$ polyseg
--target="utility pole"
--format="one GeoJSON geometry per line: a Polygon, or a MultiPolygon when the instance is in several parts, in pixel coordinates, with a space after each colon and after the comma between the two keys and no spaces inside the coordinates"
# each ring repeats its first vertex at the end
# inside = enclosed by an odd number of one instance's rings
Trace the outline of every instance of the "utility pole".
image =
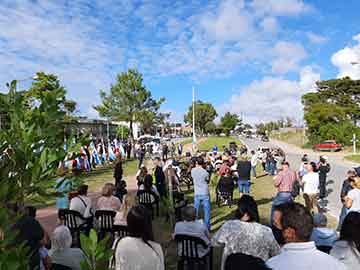
{"type": "Polygon", "coordinates": [[[193,142],[192,144],[193,152],[195,152],[196,146],[196,139],[195,122],[195,89],[194,86],[192,90],[193,96],[193,104],[192,102],[193,106],[192,105],[193,109],[193,126],[192,124],[193,128],[192,126],[193,132],[193,142]]]}
{"type": "Polygon", "coordinates": [[[356,148],[356,144],[358,140],[356,139],[356,135],[354,132],[353,137],[351,141],[353,142],[353,154],[356,154],[357,150],[356,148]]]}

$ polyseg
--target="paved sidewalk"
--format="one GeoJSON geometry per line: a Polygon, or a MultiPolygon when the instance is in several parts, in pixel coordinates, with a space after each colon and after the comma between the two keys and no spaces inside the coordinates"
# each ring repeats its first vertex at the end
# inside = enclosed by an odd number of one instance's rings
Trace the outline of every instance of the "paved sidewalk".
{"type": "MultiPolygon", "coordinates": [[[[37,212],[37,218],[47,233],[51,234],[55,228],[56,228],[58,219],[57,220],[58,214],[58,210],[57,210],[55,205],[40,209],[37,212]]],[[[130,176],[127,176],[126,179],[127,184],[128,194],[134,196],[137,191],[137,182],[134,174],[130,176]]],[[[93,205],[97,205],[96,204],[97,199],[101,196],[101,187],[99,190],[95,192],[89,193],[89,196],[92,200],[93,205]]],[[[104,183],[113,182],[115,182],[113,178],[109,179],[104,179],[104,183]]]]}

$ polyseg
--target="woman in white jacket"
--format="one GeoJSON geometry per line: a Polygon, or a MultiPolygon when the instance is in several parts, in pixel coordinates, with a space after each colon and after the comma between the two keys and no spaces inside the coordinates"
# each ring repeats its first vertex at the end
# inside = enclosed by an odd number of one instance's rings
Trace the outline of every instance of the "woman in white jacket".
{"type": "Polygon", "coordinates": [[[335,243],[332,250],[331,249],[330,255],[338,259],[346,265],[348,269],[360,269],[360,229],[359,231],[360,225],[360,212],[350,212],[346,217],[343,223],[340,234],[340,240],[335,243]]]}

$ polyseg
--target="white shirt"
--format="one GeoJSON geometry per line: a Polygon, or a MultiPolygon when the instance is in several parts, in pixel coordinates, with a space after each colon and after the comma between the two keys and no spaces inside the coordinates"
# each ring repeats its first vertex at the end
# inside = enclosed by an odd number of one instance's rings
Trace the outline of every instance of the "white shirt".
{"type": "Polygon", "coordinates": [[[251,165],[252,167],[256,167],[258,159],[257,155],[255,153],[253,156],[252,154],[251,161],[251,165]]]}
{"type": "Polygon", "coordinates": [[[319,183],[319,174],[314,172],[310,172],[312,173],[308,173],[303,176],[302,181],[304,184],[304,193],[307,194],[316,194],[318,193],[319,183]]]}
{"type": "Polygon", "coordinates": [[[70,203],[70,210],[73,210],[79,212],[82,216],[86,218],[91,216],[92,214],[92,202],[90,198],[86,196],[77,196],[72,199],[70,203]]]}
{"type": "Polygon", "coordinates": [[[354,188],[348,192],[347,197],[349,197],[352,201],[352,205],[350,209],[348,210],[351,211],[360,212],[360,189],[356,188],[354,188]]]}
{"type": "Polygon", "coordinates": [[[149,241],[150,246],[145,243],[142,239],[131,237],[126,237],[121,239],[117,246],[115,253],[115,258],[116,260],[115,269],[118,270],[164,270],[164,259],[163,252],[161,246],[157,243],[149,241]]]}
{"type": "Polygon", "coordinates": [[[267,264],[271,269],[276,270],[342,270],[346,270],[346,266],[333,257],[316,249],[314,242],[307,242],[303,243],[291,243],[284,245],[281,251],[280,255],[274,257],[268,260],[267,264]]]}

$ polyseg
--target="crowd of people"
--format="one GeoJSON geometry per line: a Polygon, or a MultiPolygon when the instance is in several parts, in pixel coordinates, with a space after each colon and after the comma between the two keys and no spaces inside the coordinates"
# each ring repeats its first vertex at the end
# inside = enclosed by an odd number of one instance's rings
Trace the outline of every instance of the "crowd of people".
{"type": "MultiPolygon", "coordinates": [[[[197,247],[197,257],[207,257],[214,246],[223,248],[221,264],[217,267],[222,270],[243,269],[274,269],[325,270],[360,269],[360,170],[349,170],[341,192],[343,207],[337,231],[328,227],[327,218],[320,203],[327,195],[326,185],[327,175],[331,168],[326,156],[322,156],[318,162],[313,161],[305,154],[298,170],[293,170],[281,149],[259,149],[247,155],[247,151],[242,151],[242,155],[237,155],[238,150],[226,150],[221,153],[214,147],[213,152],[183,157],[183,149],[178,147],[178,154],[188,166],[186,170],[192,181],[194,192],[193,204],[185,204],[180,208],[181,215],[173,229],[173,239],[185,235],[201,239],[206,245],[197,247]],[[251,181],[260,181],[259,173],[271,175],[277,191],[272,201],[269,223],[261,224],[257,202],[251,195],[251,181]],[[234,218],[226,221],[216,232],[211,232],[211,181],[216,181],[216,191],[226,204],[236,206],[234,218]],[[233,194],[237,186],[240,196],[235,203],[232,196],[228,197],[223,194],[233,194]],[[296,199],[302,193],[305,205],[298,203],[296,199]]],[[[143,270],[165,270],[165,258],[161,245],[156,242],[152,226],[152,217],[150,209],[136,202],[133,196],[126,191],[126,183],[124,178],[120,151],[114,167],[114,183],[106,183],[99,198],[95,201],[88,196],[88,186],[81,185],[66,207],[77,212],[84,218],[78,221],[89,225],[88,229],[96,227],[95,212],[99,210],[109,210],[116,213],[114,225],[127,226],[128,233],[127,237],[115,239],[113,246],[114,254],[111,263],[116,270],[136,269],[143,270]]],[[[55,264],[66,266],[70,269],[80,269],[80,262],[86,259],[82,250],[78,247],[73,247],[72,235],[60,217],[59,224],[49,238],[36,219],[36,211],[30,207],[22,216],[14,227],[20,231],[18,243],[25,240],[31,249],[31,267],[48,270],[55,264]]],[[[153,195],[153,202],[167,198],[170,180],[174,191],[181,193],[182,172],[179,159],[167,161],[166,150],[164,156],[154,156],[151,170],[140,157],[136,176],[139,192],[144,191],[153,195]],[[169,180],[167,169],[172,168],[174,179],[169,180]]],[[[178,257],[183,256],[185,247],[181,242],[177,242],[178,257]]],[[[197,269],[208,269],[205,263],[197,269]]],[[[59,208],[65,207],[59,202],[59,208]]]]}

